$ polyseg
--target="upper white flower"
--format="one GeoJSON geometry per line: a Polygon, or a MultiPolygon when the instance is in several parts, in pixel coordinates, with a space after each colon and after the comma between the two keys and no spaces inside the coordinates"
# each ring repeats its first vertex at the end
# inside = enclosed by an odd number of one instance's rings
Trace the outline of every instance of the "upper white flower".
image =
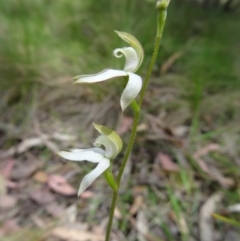
{"type": "Polygon", "coordinates": [[[57,154],[68,160],[77,161],[90,161],[88,162],[98,163],[95,169],[94,169],[88,174],[84,177],[82,181],[78,192],[78,196],[88,188],[93,182],[96,178],[109,168],[111,159],[115,158],[122,148],[122,141],[116,132],[106,127],[101,125],[93,124],[96,130],[101,134],[95,141],[94,145],[95,147],[87,149],[72,149],[69,151],[62,151],[57,154]],[[100,148],[103,145],[104,149],[100,148]]]}
{"type": "Polygon", "coordinates": [[[142,78],[138,75],[134,74],[140,66],[143,60],[144,54],[143,49],[141,45],[137,39],[133,36],[125,32],[115,31],[118,35],[118,36],[131,45],[131,47],[118,48],[113,51],[113,55],[118,58],[125,56],[126,62],[123,70],[106,69],[99,73],[92,75],[81,75],[75,77],[76,81],[75,83],[94,83],[99,82],[118,77],[127,76],[128,78],[128,82],[122,94],[120,102],[121,107],[123,112],[130,103],[136,98],[140,91],[142,87],[142,78]]]}

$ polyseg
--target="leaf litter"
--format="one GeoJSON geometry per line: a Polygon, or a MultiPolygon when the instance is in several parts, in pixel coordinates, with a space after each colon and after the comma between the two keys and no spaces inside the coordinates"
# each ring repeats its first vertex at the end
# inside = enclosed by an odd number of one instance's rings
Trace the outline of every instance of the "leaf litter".
{"type": "MultiPolygon", "coordinates": [[[[182,240],[201,241],[215,240],[224,241],[229,237],[237,237],[236,232],[232,226],[215,219],[211,215],[222,207],[227,207],[227,215],[231,216],[238,212],[239,160],[239,149],[236,144],[239,140],[239,123],[229,118],[227,123],[220,124],[219,119],[224,117],[220,107],[226,111],[232,102],[218,104],[225,101],[218,94],[204,97],[204,104],[201,110],[197,135],[193,139],[191,132],[194,114],[186,98],[188,89],[180,87],[186,82],[186,78],[171,71],[181,58],[177,60],[178,56],[173,58],[166,67],[166,75],[153,77],[144,104],[145,109],[138,127],[138,136],[124,176],[114,220],[112,237],[117,240],[134,241],[138,239],[154,241],[182,240]],[[215,198],[216,189],[221,191],[221,198],[215,198]],[[215,158],[217,153],[222,158],[215,158]]],[[[25,231],[25,235],[11,240],[24,240],[27,232],[30,241],[37,240],[45,241],[74,240],[92,241],[103,240],[109,208],[111,191],[106,185],[104,178],[95,184],[78,199],[75,194],[79,184],[79,178],[89,171],[76,164],[63,161],[54,154],[57,149],[78,148],[87,147],[96,134],[90,127],[92,121],[113,127],[118,124],[118,131],[122,136],[126,147],[132,120],[130,113],[124,117],[116,111],[117,101],[111,96],[105,96],[96,104],[92,89],[84,86],[75,97],[75,89],[64,82],[54,90],[49,87],[52,95],[44,99],[34,119],[24,132],[13,124],[14,135],[10,134],[8,127],[2,138],[5,144],[1,147],[0,162],[1,171],[0,182],[3,204],[0,210],[0,234],[4,237],[13,237],[13,232],[25,231]],[[49,110],[55,110],[59,118],[51,115],[49,110]],[[36,132],[36,117],[38,128],[36,132]],[[100,109],[104,110],[98,115],[100,109]]],[[[113,170],[115,174],[121,159],[113,164],[113,170]]],[[[46,89],[39,91],[40,98],[46,95],[46,89]]]]}

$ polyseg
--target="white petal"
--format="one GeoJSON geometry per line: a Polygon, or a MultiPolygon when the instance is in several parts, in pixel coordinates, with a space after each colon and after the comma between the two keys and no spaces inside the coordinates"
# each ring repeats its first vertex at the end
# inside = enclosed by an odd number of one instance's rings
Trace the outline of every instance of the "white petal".
{"type": "Polygon", "coordinates": [[[105,156],[109,158],[115,158],[118,153],[117,149],[113,142],[106,136],[102,135],[100,135],[95,141],[94,146],[99,146],[103,145],[105,148],[105,156]]]}
{"type": "Polygon", "coordinates": [[[123,76],[127,76],[127,74],[126,72],[122,70],[106,69],[101,72],[96,74],[90,75],[83,75],[75,77],[74,79],[77,79],[76,84],[80,83],[94,83],[104,81],[109,79],[118,77],[123,76]]]}
{"type": "Polygon", "coordinates": [[[92,184],[95,179],[99,176],[110,166],[110,162],[109,159],[104,158],[97,166],[97,167],[84,177],[80,185],[79,191],[78,192],[78,196],[80,196],[86,189],[87,188],[92,184]]]}
{"type": "Polygon", "coordinates": [[[126,61],[124,69],[127,72],[135,72],[137,69],[139,62],[138,56],[134,48],[130,47],[124,47],[126,48],[121,48],[115,49],[113,53],[115,57],[119,58],[123,56],[124,55],[126,59],[126,61]]]}
{"type": "Polygon", "coordinates": [[[140,91],[142,87],[142,81],[141,77],[135,74],[131,73],[128,72],[129,78],[128,82],[122,94],[120,102],[121,106],[123,112],[130,103],[136,98],[140,91]]]}
{"type": "Polygon", "coordinates": [[[70,149],[69,152],[79,153],[86,150],[87,149],[70,149]]]}
{"type": "MultiPolygon", "coordinates": [[[[90,148],[88,149],[87,150],[92,150],[93,151],[100,154],[104,155],[105,153],[105,151],[103,149],[96,147],[92,148],[90,148]]],[[[86,151],[86,150],[86,149],[74,149],[70,149],[70,152],[81,153],[79,152],[85,151],[86,151]]]]}
{"type": "Polygon", "coordinates": [[[104,158],[105,157],[101,154],[91,150],[87,149],[86,150],[78,152],[72,152],[62,151],[58,153],[58,155],[68,160],[77,161],[87,161],[95,163],[97,163],[103,160],[104,158]]]}

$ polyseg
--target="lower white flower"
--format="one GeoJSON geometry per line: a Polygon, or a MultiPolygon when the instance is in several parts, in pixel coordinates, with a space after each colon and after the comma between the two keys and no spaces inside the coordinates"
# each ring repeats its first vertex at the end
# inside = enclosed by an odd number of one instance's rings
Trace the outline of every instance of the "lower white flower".
{"type": "Polygon", "coordinates": [[[98,163],[98,165],[89,173],[84,177],[82,181],[78,193],[79,197],[95,180],[99,176],[105,171],[109,168],[111,159],[112,159],[121,151],[122,147],[122,143],[121,139],[116,132],[104,126],[94,124],[94,126],[101,134],[96,140],[94,144],[95,148],[83,149],[72,149],[69,151],[62,151],[58,153],[58,155],[68,160],[75,161],[88,161],[94,163],[98,163]],[[104,146],[104,149],[100,148],[100,146],[104,146]]]}

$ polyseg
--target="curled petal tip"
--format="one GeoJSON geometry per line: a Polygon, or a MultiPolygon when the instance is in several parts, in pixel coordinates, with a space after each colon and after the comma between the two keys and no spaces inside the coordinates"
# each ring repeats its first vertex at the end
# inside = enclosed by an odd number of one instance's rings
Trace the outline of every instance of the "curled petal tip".
{"type": "Polygon", "coordinates": [[[138,63],[134,70],[130,72],[136,72],[137,70],[140,66],[142,62],[144,57],[144,53],[143,48],[141,44],[134,36],[130,34],[125,32],[117,31],[115,29],[116,34],[123,40],[131,45],[132,49],[133,47],[135,51],[136,51],[138,60],[138,63]]]}
{"type": "Polygon", "coordinates": [[[125,66],[124,67],[124,71],[129,72],[135,72],[137,70],[139,62],[139,58],[137,53],[135,49],[132,47],[125,47],[123,48],[119,48],[114,50],[113,54],[115,57],[120,58],[124,55],[126,60],[125,66]]]}

